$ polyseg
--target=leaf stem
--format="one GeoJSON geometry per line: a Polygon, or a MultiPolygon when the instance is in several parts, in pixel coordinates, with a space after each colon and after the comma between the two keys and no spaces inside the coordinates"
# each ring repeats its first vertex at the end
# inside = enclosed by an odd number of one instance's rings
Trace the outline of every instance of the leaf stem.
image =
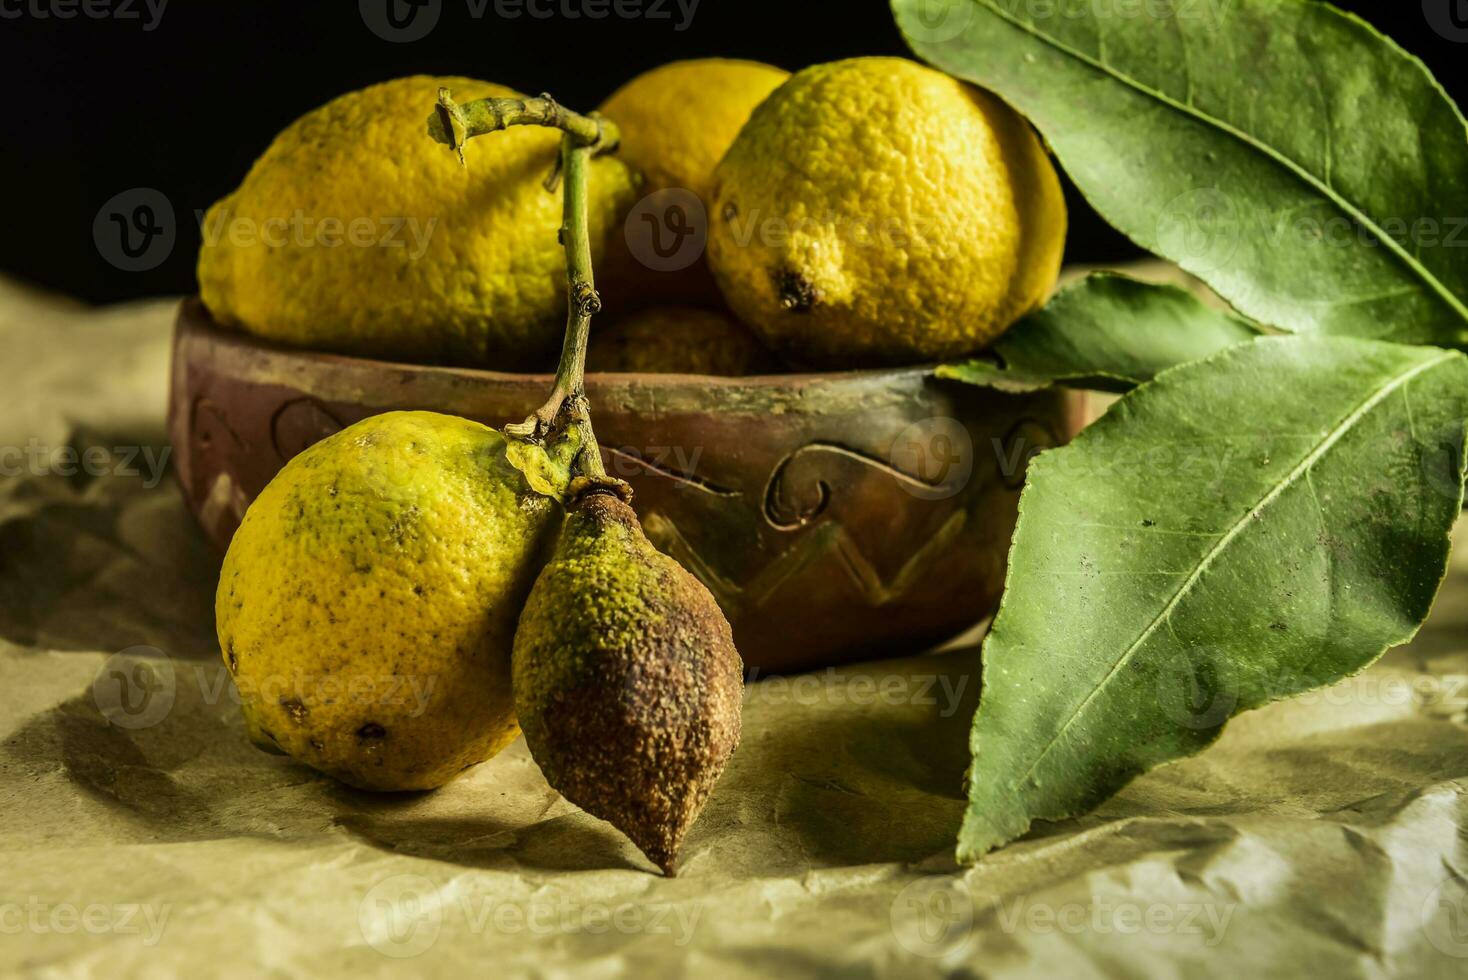
{"type": "Polygon", "coordinates": [[[562,182],[563,214],[559,237],[566,256],[568,312],[561,354],[552,388],[545,402],[522,422],[505,425],[506,437],[539,444],[555,433],[577,430],[580,447],[571,473],[584,478],[582,485],[612,490],[625,498],[629,495],[625,484],[606,475],[593,429],[584,388],[585,361],[592,317],[602,309],[594,281],[589,234],[588,173],[590,158],[615,149],[619,138],[615,125],[594,114],[589,116],[566,110],[547,94],[534,99],[486,98],[458,106],[447,89],[440,89],[437,108],[427,124],[430,136],[458,151],[462,163],[466,140],[517,125],[539,125],[562,130],[558,165],[545,182],[548,189],[562,182]]]}

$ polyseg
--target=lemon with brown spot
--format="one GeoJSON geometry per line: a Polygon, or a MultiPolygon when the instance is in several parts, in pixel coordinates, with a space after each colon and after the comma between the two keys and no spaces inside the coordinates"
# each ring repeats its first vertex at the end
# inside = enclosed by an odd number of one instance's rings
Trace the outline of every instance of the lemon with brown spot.
{"type": "Polygon", "coordinates": [[[218,636],[225,662],[238,688],[250,737],[355,787],[376,790],[432,789],[498,752],[518,735],[510,682],[512,640],[521,608],[561,523],[561,505],[533,491],[506,458],[504,437],[479,423],[428,412],[395,412],[363,420],[310,447],[289,462],[251,505],[224,559],[216,600],[218,636]]]}
{"type": "Polygon", "coordinates": [[[1021,316],[1042,304],[1056,282],[1064,243],[1066,215],[1060,183],[1042,145],[1024,119],[992,95],[905,59],[868,57],[817,65],[796,74],[759,105],[715,171],[708,260],[731,309],[776,351],[797,362],[836,367],[914,363],[962,356],[981,348],[1021,316]]]}

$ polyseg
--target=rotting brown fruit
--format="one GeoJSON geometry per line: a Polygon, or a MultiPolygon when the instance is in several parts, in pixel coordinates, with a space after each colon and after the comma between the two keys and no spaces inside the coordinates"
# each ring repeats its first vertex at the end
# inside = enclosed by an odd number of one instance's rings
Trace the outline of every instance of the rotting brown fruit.
{"type": "Polygon", "coordinates": [[[727,621],[709,591],[677,562],[656,550],[646,537],[631,507],[616,494],[594,487],[573,496],[554,555],[541,572],[522,611],[513,647],[513,685],[517,710],[529,747],[549,783],[570,801],[617,827],[670,876],[683,838],[711,792],[740,738],[743,668],[727,621]]]}

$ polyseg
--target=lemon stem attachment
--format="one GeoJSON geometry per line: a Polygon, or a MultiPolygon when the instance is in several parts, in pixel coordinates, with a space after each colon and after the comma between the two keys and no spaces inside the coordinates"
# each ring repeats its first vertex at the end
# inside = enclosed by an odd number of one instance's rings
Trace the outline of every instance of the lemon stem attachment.
{"type": "Polygon", "coordinates": [[[560,359],[551,392],[545,402],[522,422],[505,425],[504,432],[508,438],[541,444],[554,434],[578,430],[580,448],[571,472],[585,481],[625,492],[625,484],[606,475],[591,422],[589,403],[584,392],[584,373],[591,318],[602,309],[592,270],[588,209],[588,170],[591,157],[615,150],[619,137],[615,125],[595,115],[583,115],[566,109],[547,94],[533,99],[486,98],[458,105],[447,89],[440,89],[436,109],[428,121],[429,136],[457,151],[464,163],[464,145],[469,139],[518,125],[535,125],[560,129],[562,134],[558,164],[545,183],[551,191],[561,182],[563,197],[563,219],[559,236],[566,256],[568,316],[560,359]]]}

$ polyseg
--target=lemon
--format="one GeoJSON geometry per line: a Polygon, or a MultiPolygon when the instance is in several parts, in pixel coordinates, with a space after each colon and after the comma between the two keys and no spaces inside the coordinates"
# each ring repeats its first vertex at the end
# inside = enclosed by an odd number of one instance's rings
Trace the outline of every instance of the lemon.
{"type": "Polygon", "coordinates": [[[717,168],[709,235],[710,266],[732,310],[772,347],[792,359],[825,367],[911,363],[960,356],[979,348],[1048,297],[1058,274],[1067,221],[1060,184],[1041,144],[1023,119],[994,97],[932,69],[897,58],[860,58],[819,65],[799,72],[760,104],[717,168]]]}
{"type": "Polygon", "coordinates": [[[680,306],[659,306],[639,310],[594,327],[587,353],[587,370],[605,372],[680,373],[725,376],[756,374],[775,369],[771,356],[745,327],[723,312],[699,308],[680,306]]]}
{"type": "Polygon", "coordinates": [[[511,690],[511,650],[518,614],[560,526],[560,505],[533,492],[506,459],[504,437],[479,423],[427,412],[394,412],[357,422],[294,457],[250,506],[224,560],[216,600],[218,636],[226,665],[238,688],[250,736],[355,787],[377,790],[427,789],[441,785],[469,766],[492,756],[518,735],[511,690]]]}
{"type": "Polygon", "coordinates": [[[621,133],[620,158],[644,174],[647,192],[673,187],[686,189],[708,202],[714,169],[756,106],[790,76],[787,71],[755,61],[710,58],[671,62],[638,75],[613,93],[597,110],[617,124],[621,133]]]}
{"type": "Polygon", "coordinates": [[[709,305],[719,303],[718,292],[702,255],[704,220],[686,213],[695,206],[707,213],[714,169],[755,107],[790,76],[787,71],[754,61],[710,58],[672,62],[648,71],[627,82],[603,103],[598,111],[618,125],[621,133],[620,157],[646,178],[641,193],[646,204],[629,213],[599,283],[610,308],[634,306],[641,303],[688,302],[709,305]],[[684,224],[700,237],[689,244],[687,254],[658,255],[659,249],[673,251],[684,224]],[[667,209],[680,208],[676,218],[667,209]]]}
{"type": "MultiPolygon", "coordinates": [[[[553,363],[562,336],[565,305],[565,261],[557,236],[562,214],[562,197],[541,185],[555,162],[560,134],[548,128],[522,126],[481,137],[467,146],[465,168],[452,151],[428,137],[426,125],[441,85],[451,89],[457,101],[519,95],[504,87],[467,78],[415,76],[382,83],[345,95],[303,116],[280,133],[234,192],[215,204],[205,216],[198,274],[202,297],[217,320],[283,344],[392,359],[509,368],[541,368],[553,363]]],[[[619,228],[617,217],[636,197],[634,175],[612,156],[593,161],[589,182],[593,259],[602,254],[606,236],[619,228]]]]}

